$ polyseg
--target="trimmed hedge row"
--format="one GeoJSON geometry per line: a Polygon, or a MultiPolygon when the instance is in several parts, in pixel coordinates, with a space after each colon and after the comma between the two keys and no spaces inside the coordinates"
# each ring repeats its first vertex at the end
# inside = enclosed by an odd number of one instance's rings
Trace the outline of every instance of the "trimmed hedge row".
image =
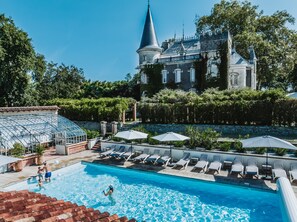
{"type": "Polygon", "coordinates": [[[103,120],[106,121],[120,121],[122,113],[128,109],[135,101],[134,99],[126,98],[100,98],[98,99],[83,99],[79,100],[71,99],[56,99],[45,102],[45,105],[56,105],[60,107],[59,114],[68,118],[72,120],[85,121],[95,121],[99,122],[103,120]]]}
{"type": "Polygon", "coordinates": [[[268,125],[291,126],[295,126],[297,121],[297,100],[290,100],[282,99],[277,101],[263,100],[245,100],[233,101],[229,100],[225,101],[219,101],[199,102],[191,104],[177,103],[141,103],[139,106],[139,110],[143,123],[180,123],[203,124],[222,124],[255,125],[268,125]]]}

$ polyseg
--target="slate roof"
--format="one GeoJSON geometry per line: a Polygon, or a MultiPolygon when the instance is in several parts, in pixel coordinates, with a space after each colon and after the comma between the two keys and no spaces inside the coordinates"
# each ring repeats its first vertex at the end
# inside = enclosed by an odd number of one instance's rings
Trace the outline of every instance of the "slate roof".
{"type": "Polygon", "coordinates": [[[245,65],[249,65],[249,62],[236,52],[234,48],[231,53],[230,60],[230,64],[233,65],[233,64],[236,65],[244,64],[245,65]]]}
{"type": "Polygon", "coordinates": [[[165,56],[169,56],[171,55],[173,56],[179,54],[181,48],[181,44],[183,44],[184,49],[187,54],[199,54],[200,52],[200,46],[198,40],[198,38],[189,38],[191,39],[177,40],[166,50],[161,54],[165,56]]]}
{"type": "Polygon", "coordinates": [[[42,222],[52,222],[56,221],[65,222],[73,222],[77,221],[86,222],[133,222],[137,221],[134,219],[128,220],[127,217],[118,217],[116,214],[112,215],[106,212],[100,212],[99,210],[95,210],[91,208],[87,208],[84,206],[79,206],[73,203],[60,200],[37,193],[27,191],[26,189],[22,191],[0,192],[0,222],[31,222],[35,221],[42,222]]]}
{"type": "Polygon", "coordinates": [[[28,107],[0,107],[0,113],[15,112],[33,111],[42,111],[40,110],[49,111],[56,111],[60,108],[57,106],[30,106],[28,107]]]}
{"type": "Polygon", "coordinates": [[[138,50],[139,50],[145,47],[149,47],[160,48],[158,43],[156,35],[152,18],[150,8],[148,5],[148,9],[145,22],[144,28],[141,41],[140,46],[138,50]]]}

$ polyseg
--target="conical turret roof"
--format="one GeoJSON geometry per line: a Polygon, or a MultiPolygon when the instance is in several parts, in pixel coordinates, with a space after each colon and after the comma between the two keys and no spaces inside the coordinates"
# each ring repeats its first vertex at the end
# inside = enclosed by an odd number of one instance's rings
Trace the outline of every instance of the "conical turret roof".
{"type": "Polygon", "coordinates": [[[155,47],[160,48],[158,43],[155,31],[154,26],[150,9],[150,6],[148,6],[148,8],[145,23],[143,32],[141,41],[140,46],[138,50],[142,49],[142,48],[150,46],[151,47],[155,47]]]}

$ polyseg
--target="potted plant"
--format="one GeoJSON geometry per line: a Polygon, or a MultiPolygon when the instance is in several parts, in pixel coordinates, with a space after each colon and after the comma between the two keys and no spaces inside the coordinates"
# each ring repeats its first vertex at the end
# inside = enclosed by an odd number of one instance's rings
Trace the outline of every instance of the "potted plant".
{"type": "Polygon", "coordinates": [[[44,161],[43,160],[43,155],[45,151],[45,149],[44,145],[38,144],[37,143],[35,151],[37,155],[37,165],[41,165],[44,161]]]}
{"type": "MultiPolygon", "coordinates": [[[[13,146],[13,147],[10,151],[11,155],[18,158],[22,158],[25,152],[25,149],[23,145],[19,143],[15,143],[13,146]]],[[[15,167],[15,171],[21,171],[23,168],[23,163],[21,159],[20,161],[16,162],[15,167]]]]}

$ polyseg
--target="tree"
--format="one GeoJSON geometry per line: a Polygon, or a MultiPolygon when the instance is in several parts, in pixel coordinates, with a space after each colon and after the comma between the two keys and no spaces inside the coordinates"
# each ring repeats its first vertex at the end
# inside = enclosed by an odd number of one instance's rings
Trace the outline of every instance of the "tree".
{"type": "Polygon", "coordinates": [[[111,97],[129,97],[133,98],[137,100],[140,100],[140,74],[135,74],[132,78],[130,73],[128,73],[125,78],[125,80],[117,81],[113,82],[101,81],[91,81],[89,80],[84,82],[82,88],[82,93],[79,98],[90,98],[111,97]]]}
{"type": "Polygon", "coordinates": [[[26,33],[17,27],[15,25],[12,19],[6,18],[4,14],[0,14],[0,106],[9,106],[22,105],[22,99],[29,84],[30,77],[28,74],[33,70],[33,64],[35,60],[35,53],[30,39],[26,33]]]}
{"type": "Polygon", "coordinates": [[[290,76],[290,80],[292,85],[292,89],[295,91],[297,91],[297,64],[295,64],[294,67],[295,68],[291,71],[290,76]]]}
{"type": "Polygon", "coordinates": [[[258,59],[257,66],[258,88],[265,87],[275,87],[280,86],[285,89],[288,85],[288,75],[293,69],[295,61],[297,57],[297,32],[286,27],[287,24],[293,24],[295,20],[290,14],[285,11],[278,11],[271,15],[263,15],[263,11],[258,11],[258,6],[253,5],[248,1],[241,2],[236,0],[230,1],[223,0],[219,3],[215,4],[209,16],[203,16],[197,19],[196,22],[197,32],[214,31],[218,30],[229,31],[233,36],[233,41],[236,42],[238,52],[247,58],[249,57],[247,49],[249,46],[253,45],[258,59]]]}
{"type": "Polygon", "coordinates": [[[63,64],[58,65],[52,62],[47,64],[46,70],[43,76],[41,75],[36,75],[36,77],[39,81],[37,84],[37,88],[41,100],[47,100],[55,98],[76,98],[81,92],[81,88],[84,78],[83,70],[78,68],[74,66],[67,66],[63,64]]]}

